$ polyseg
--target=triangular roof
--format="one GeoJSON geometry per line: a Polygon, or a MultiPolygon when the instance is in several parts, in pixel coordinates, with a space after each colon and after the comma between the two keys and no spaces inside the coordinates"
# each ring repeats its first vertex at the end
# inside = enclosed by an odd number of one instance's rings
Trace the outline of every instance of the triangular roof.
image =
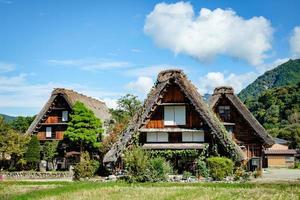
{"type": "Polygon", "coordinates": [[[106,163],[112,162],[112,163],[116,162],[123,152],[126,147],[131,143],[131,139],[134,133],[137,133],[140,128],[147,123],[150,119],[151,114],[154,112],[156,107],[160,104],[163,97],[163,94],[167,91],[167,87],[172,84],[177,84],[195,108],[199,114],[206,122],[210,128],[213,136],[220,141],[220,144],[227,153],[228,151],[228,156],[232,157],[235,161],[240,161],[244,159],[243,154],[241,150],[228,136],[228,134],[225,128],[220,122],[214,113],[210,110],[208,105],[204,102],[201,96],[198,92],[195,86],[190,82],[185,75],[182,70],[167,70],[159,73],[157,80],[154,86],[151,90],[146,99],[142,108],[133,118],[130,122],[128,126],[122,133],[119,140],[112,147],[109,151],[104,157],[103,162],[106,163]]]}
{"type": "Polygon", "coordinates": [[[269,135],[263,127],[252,114],[245,105],[234,93],[234,91],[232,87],[222,86],[223,87],[219,87],[215,88],[214,92],[210,99],[210,108],[214,108],[218,101],[223,97],[227,98],[243,117],[254,130],[257,134],[264,142],[267,146],[271,146],[275,143],[273,138],[269,135]]]}
{"type": "Polygon", "coordinates": [[[63,88],[57,88],[53,90],[51,95],[49,99],[31,124],[26,133],[30,133],[29,134],[34,132],[37,126],[44,118],[47,114],[45,113],[51,108],[52,104],[56,97],[61,96],[65,99],[71,109],[76,102],[77,101],[82,102],[85,106],[94,112],[95,116],[103,121],[107,120],[110,118],[110,114],[108,109],[105,103],[99,100],[84,95],[76,92],[75,91],[63,88]]]}

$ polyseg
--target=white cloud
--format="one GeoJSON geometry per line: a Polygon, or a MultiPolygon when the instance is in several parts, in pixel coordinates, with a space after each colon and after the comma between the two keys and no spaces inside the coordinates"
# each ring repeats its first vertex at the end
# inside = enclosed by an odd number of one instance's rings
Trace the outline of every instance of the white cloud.
{"type": "Polygon", "coordinates": [[[236,74],[232,73],[227,76],[224,73],[220,72],[209,72],[209,73],[205,75],[206,76],[200,78],[199,85],[199,90],[201,95],[208,93],[210,94],[213,93],[214,88],[220,86],[230,86],[234,88],[235,92],[235,93],[239,93],[242,89],[257,78],[257,74],[253,72],[251,72],[243,74],[236,74]]]}
{"type": "Polygon", "coordinates": [[[296,26],[293,30],[292,37],[291,35],[290,42],[290,46],[293,56],[298,57],[300,57],[300,26],[296,26]]]}
{"type": "Polygon", "coordinates": [[[11,71],[13,71],[15,69],[15,65],[10,63],[8,63],[0,62],[0,73],[5,73],[11,71]]]}
{"type": "Polygon", "coordinates": [[[91,71],[99,70],[114,69],[120,68],[124,68],[129,66],[129,63],[124,61],[115,61],[103,59],[72,59],[60,60],[52,59],[47,61],[49,64],[59,66],[63,66],[79,68],[79,69],[91,71]]]}
{"type": "Polygon", "coordinates": [[[249,19],[245,19],[239,16],[232,10],[228,9],[224,10],[219,8],[214,10],[210,10],[206,8],[201,9],[198,16],[194,13],[192,5],[187,2],[181,2],[173,4],[158,3],[152,12],[147,16],[144,28],[145,33],[151,37],[161,47],[170,49],[176,54],[183,53],[191,56],[201,61],[209,60],[218,54],[232,56],[232,57],[245,60],[253,65],[257,65],[262,64],[268,50],[271,50],[271,42],[273,30],[269,21],[263,17],[253,17],[249,19]]]}
{"type": "Polygon", "coordinates": [[[138,77],[136,81],[130,82],[131,83],[127,84],[127,88],[132,89],[130,90],[137,91],[139,93],[143,94],[147,94],[150,90],[152,87],[154,83],[152,79],[153,78],[143,76],[139,76],[141,77],[138,77]]]}
{"type": "MultiPolygon", "coordinates": [[[[0,109],[12,108],[16,108],[30,110],[33,112],[32,115],[39,111],[48,99],[53,89],[61,87],[65,88],[72,89],[78,92],[94,98],[102,100],[106,103],[108,107],[116,107],[115,103],[121,94],[117,92],[106,91],[99,88],[92,88],[86,85],[73,83],[57,83],[51,82],[44,84],[32,84],[27,81],[28,74],[21,74],[16,76],[0,76],[0,109]]],[[[19,115],[22,113],[17,113],[15,114],[19,115]]]]}

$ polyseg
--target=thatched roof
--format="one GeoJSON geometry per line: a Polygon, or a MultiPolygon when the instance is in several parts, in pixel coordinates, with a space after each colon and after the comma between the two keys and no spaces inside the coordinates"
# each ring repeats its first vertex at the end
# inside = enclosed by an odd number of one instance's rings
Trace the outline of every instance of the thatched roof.
{"type": "Polygon", "coordinates": [[[230,139],[227,132],[225,128],[203,100],[196,88],[187,78],[183,71],[175,69],[177,70],[168,70],[160,72],[158,76],[157,80],[155,84],[144,103],[143,107],[133,118],[129,124],[126,130],[123,131],[119,140],[114,144],[110,150],[103,159],[104,163],[113,163],[117,161],[127,146],[131,143],[131,139],[134,134],[137,133],[142,126],[148,123],[152,114],[155,110],[158,105],[160,105],[164,94],[169,86],[173,84],[177,84],[182,91],[191,102],[199,114],[206,122],[211,129],[211,133],[216,140],[219,141],[220,146],[227,152],[229,157],[239,161],[244,159],[241,149],[230,139]]]}
{"type": "Polygon", "coordinates": [[[36,131],[36,128],[39,123],[44,120],[47,115],[47,113],[51,108],[56,97],[60,96],[64,97],[64,98],[70,107],[71,109],[76,102],[77,101],[82,102],[86,107],[94,112],[95,116],[103,121],[107,120],[110,118],[110,114],[108,109],[104,102],[101,101],[84,95],[76,92],[75,91],[63,88],[57,88],[52,91],[52,92],[51,96],[37,116],[36,116],[34,120],[28,129],[26,133],[30,133],[30,134],[36,131]]]}
{"type": "Polygon", "coordinates": [[[210,99],[210,107],[213,108],[215,107],[220,99],[224,97],[228,99],[232,104],[244,118],[247,122],[254,130],[258,136],[262,139],[265,144],[265,145],[270,146],[274,144],[274,140],[266,131],[262,126],[256,119],[248,109],[234,93],[234,91],[232,87],[222,86],[223,87],[219,87],[215,88],[214,92],[210,99]]]}

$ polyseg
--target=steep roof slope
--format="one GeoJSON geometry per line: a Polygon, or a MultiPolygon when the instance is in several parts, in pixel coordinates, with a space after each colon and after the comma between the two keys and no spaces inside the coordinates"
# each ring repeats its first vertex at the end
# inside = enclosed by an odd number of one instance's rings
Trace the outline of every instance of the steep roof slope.
{"type": "Polygon", "coordinates": [[[147,124],[150,119],[151,115],[155,110],[156,106],[160,105],[163,95],[167,91],[167,87],[172,84],[177,84],[185,95],[191,102],[199,114],[206,122],[211,129],[212,133],[219,142],[221,146],[228,154],[232,158],[239,161],[244,159],[241,150],[228,136],[227,132],[225,128],[203,100],[196,88],[187,78],[182,70],[167,70],[159,73],[157,80],[154,86],[148,95],[147,99],[146,99],[142,108],[133,118],[126,129],[122,133],[119,140],[114,144],[110,150],[105,156],[103,160],[106,163],[112,163],[116,162],[123,152],[125,148],[129,145],[134,134],[138,132],[139,128],[143,125],[147,124]]]}
{"type": "Polygon", "coordinates": [[[257,134],[264,142],[267,146],[270,146],[274,144],[274,140],[273,139],[266,131],[263,127],[256,119],[248,109],[234,93],[234,91],[232,87],[231,87],[221,86],[223,87],[219,87],[215,88],[214,92],[211,98],[210,99],[210,107],[213,108],[222,97],[226,98],[235,106],[238,111],[255,131],[257,134]]]}
{"type": "Polygon", "coordinates": [[[104,102],[101,101],[84,95],[76,92],[72,90],[70,90],[63,88],[57,88],[55,89],[54,89],[49,99],[34,120],[28,129],[26,133],[30,133],[34,132],[35,129],[38,124],[43,118],[46,113],[51,107],[54,100],[57,96],[63,96],[71,108],[76,102],[77,101],[81,102],[88,108],[93,111],[96,117],[104,121],[109,119],[110,118],[110,114],[108,109],[104,102]]]}

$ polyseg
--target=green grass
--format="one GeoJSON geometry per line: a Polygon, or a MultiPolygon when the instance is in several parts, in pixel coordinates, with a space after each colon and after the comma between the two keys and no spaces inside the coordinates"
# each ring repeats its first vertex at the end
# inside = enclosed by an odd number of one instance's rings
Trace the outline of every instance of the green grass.
{"type": "Polygon", "coordinates": [[[132,200],[139,199],[148,199],[152,200],[161,199],[167,200],[180,199],[221,199],[264,199],[300,199],[300,183],[232,183],[234,184],[224,183],[143,183],[129,184],[120,182],[116,183],[84,182],[17,182],[7,181],[5,182],[0,182],[0,199],[41,199],[48,200],[56,199],[61,200],[70,199],[74,200],[89,199],[128,199],[132,200]]]}

